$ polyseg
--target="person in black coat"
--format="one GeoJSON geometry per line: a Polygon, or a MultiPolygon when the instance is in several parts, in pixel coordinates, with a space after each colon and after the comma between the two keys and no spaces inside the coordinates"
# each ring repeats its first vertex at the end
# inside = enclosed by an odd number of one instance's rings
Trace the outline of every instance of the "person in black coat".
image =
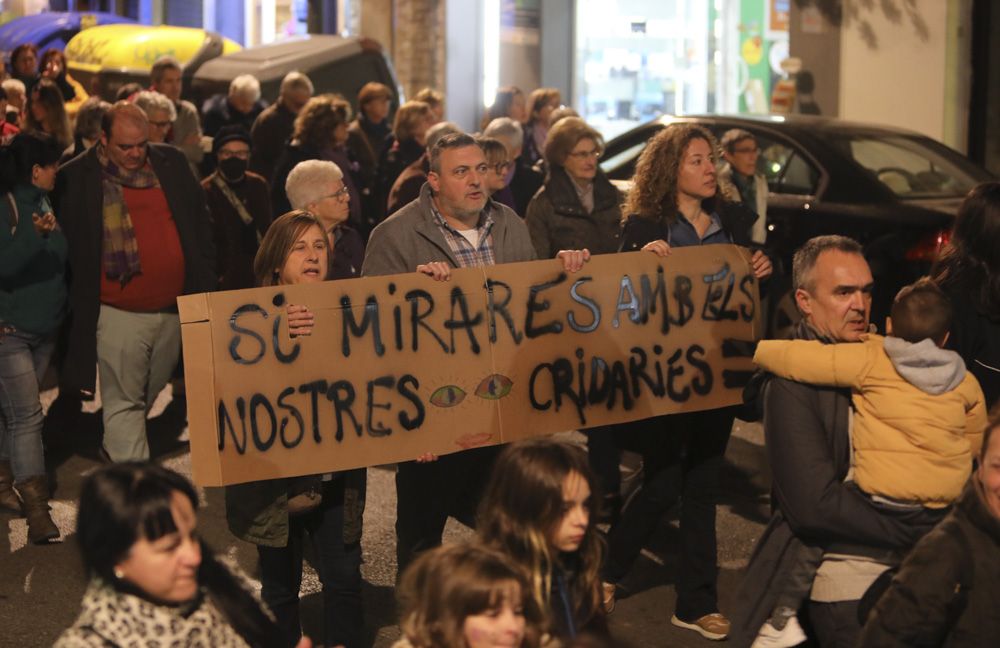
{"type": "Polygon", "coordinates": [[[921,540],[906,558],[884,594],[880,597],[867,621],[857,645],[861,648],[889,648],[915,646],[947,646],[957,648],[976,648],[995,644],[1000,636],[1000,470],[1000,420],[995,416],[985,431],[978,467],[955,506],[943,522],[921,540]]]}
{"type": "MultiPolygon", "coordinates": [[[[713,640],[727,637],[731,623],[719,612],[716,587],[717,567],[714,493],[718,490],[718,476],[736,412],[734,406],[714,410],[665,416],[638,422],[634,437],[644,458],[644,487],[624,511],[609,535],[609,556],[604,572],[605,594],[609,608],[613,601],[614,585],[623,578],[667,510],[680,499],[681,554],[677,579],[677,604],[671,622],[713,640]]],[[[741,205],[722,202],[716,175],[715,155],[718,148],[711,133],[696,125],[674,124],[660,131],[648,144],[637,164],[633,187],[625,207],[626,216],[621,237],[621,251],[645,250],[666,257],[674,247],[732,244],[752,247],[751,227],[756,215],[741,205]]],[[[771,275],[771,261],[760,249],[752,253],[751,264],[758,281],[771,275]]]]}
{"type": "Polygon", "coordinates": [[[959,209],[951,237],[932,269],[931,275],[951,300],[955,314],[953,326],[946,346],[959,353],[982,387],[987,405],[991,406],[1000,400],[1000,182],[986,182],[971,190],[959,209]]]}
{"type": "Polygon", "coordinates": [[[176,307],[176,296],[216,290],[215,253],[204,192],[192,173],[185,156],[174,146],[147,143],[148,120],[140,107],[119,101],[105,114],[100,143],[63,166],[58,173],[55,195],[56,215],[69,243],[71,321],[66,362],[62,370],[60,389],[73,394],[94,393],[98,365],[101,375],[105,449],[113,461],[149,459],[145,427],[147,409],[170,377],[180,353],[180,325],[176,307]]]}

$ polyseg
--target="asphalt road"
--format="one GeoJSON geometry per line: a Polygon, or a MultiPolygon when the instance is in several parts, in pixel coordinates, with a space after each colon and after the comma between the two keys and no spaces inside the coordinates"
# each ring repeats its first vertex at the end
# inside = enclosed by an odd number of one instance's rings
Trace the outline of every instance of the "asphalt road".
{"type": "MultiPolygon", "coordinates": [[[[56,482],[52,513],[63,535],[62,542],[47,546],[27,545],[25,520],[0,512],[0,583],[0,647],[49,646],[63,629],[73,623],[86,582],[73,543],[77,496],[82,478],[99,464],[95,456],[99,435],[99,402],[85,404],[83,413],[69,420],[55,414],[47,419],[46,438],[52,449],[48,456],[56,482]]],[[[728,449],[718,512],[720,608],[725,611],[732,600],[741,572],[766,520],[770,477],[766,464],[760,426],[737,423],[728,449]]],[[[627,591],[610,618],[612,631],[622,645],[691,647],[716,645],[691,632],[675,628],[669,623],[674,601],[673,583],[676,572],[676,518],[663,520],[655,536],[622,584],[627,591]]],[[[374,647],[389,647],[399,635],[393,586],[395,576],[394,525],[395,495],[392,466],[370,469],[363,538],[365,625],[374,647]]],[[[186,448],[186,427],[183,400],[172,400],[169,386],[160,396],[148,422],[153,453],[166,466],[190,476],[190,458],[186,448]]],[[[221,489],[201,489],[203,505],[199,513],[199,530],[216,551],[235,559],[252,578],[257,574],[255,547],[233,537],[227,530],[221,489]]],[[[320,623],[319,587],[315,574],[307,565],[303,586],[303,616],[306,634],[314,633],[320,623]]],[[[470,537],[473,532],[450,519],[446,532],[446,542],[470,537]]],[[[54,389],[43,394],[43,404],[47,410],[57,395],[54,389]]],[[[568,433],[570,439],[581,439],[579,435],[568,433]]]]}

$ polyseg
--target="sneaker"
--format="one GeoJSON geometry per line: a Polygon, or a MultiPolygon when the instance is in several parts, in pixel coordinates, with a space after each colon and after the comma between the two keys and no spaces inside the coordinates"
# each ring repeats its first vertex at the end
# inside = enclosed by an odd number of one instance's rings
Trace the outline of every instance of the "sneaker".
{"type": "Polygon", "coordinates": [[[783,628],[777,629],[770,619],[763,625],[750,648],[788,648],[802,644],[806,641],[807,637],[798,621],[796,616],[792,616],[787,619],[783,628]]]}
{"type": "Polygon", "coordinates": [[[612,583],[602,582],[603,607],[606,614],[610,615],[615,608],[616,602],[616,585],[612,583]]]}
{"type": "Polygon", "coordinates": [[[730,631],[730,622],[722,613],[715,612],[701,617],[692,622],[687,622],[680,619],[674,614],[671,618],[671,623],[675,626],[695,631],[704,637],[711,640],[721,640],[726,639],[730,631]]]}

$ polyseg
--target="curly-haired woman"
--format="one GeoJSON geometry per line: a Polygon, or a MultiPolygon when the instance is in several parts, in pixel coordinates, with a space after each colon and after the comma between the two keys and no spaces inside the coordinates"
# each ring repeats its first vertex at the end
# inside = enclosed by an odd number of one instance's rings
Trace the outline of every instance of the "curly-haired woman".
{"type": "MultiPolygon", "coordinates": [[[[609,536],[609,555],[604,573],[606,606],[614,601],[614,584],[623,578],[667,510],[680,499],[680,557],[676,584],[677,601],[672,623],[712,639],[726,638],[730,623],[718,610],[716,581],[717,567],[714,493],[735,414],[733,407],[659,417],[642,421],[639,436],[643,445],[644,487],[628,506],[609,536]]],[[[716,176],[716,144],[712,135],[700,126],[679,123],[668,126],[651,139],[637,163],[633,186],[625,206],[621,251],[645,250],[664,258],[676,247],[731,244],[753,247],[751,228],[757,216],[742,205],[723,201],[716,176]]],[[[771,260],[758,249],[750,259],[755,277],[760,280],[772,274],[771,260]]]]}

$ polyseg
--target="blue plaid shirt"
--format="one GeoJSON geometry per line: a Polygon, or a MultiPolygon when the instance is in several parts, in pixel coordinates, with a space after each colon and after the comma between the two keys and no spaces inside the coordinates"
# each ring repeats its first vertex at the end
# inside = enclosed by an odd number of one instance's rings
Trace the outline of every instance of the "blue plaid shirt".
{"type": "Polygon", "coordinates": [[[457,230],[446,221],[432,201],[432,210],[435,222],[441,231],[460,268],[488,266],[495,265],[495,253],[492,232],[494,221],[485,207],[481,212],[476,229],[478,233],[478,246],[474,246],[457,230]]]}

